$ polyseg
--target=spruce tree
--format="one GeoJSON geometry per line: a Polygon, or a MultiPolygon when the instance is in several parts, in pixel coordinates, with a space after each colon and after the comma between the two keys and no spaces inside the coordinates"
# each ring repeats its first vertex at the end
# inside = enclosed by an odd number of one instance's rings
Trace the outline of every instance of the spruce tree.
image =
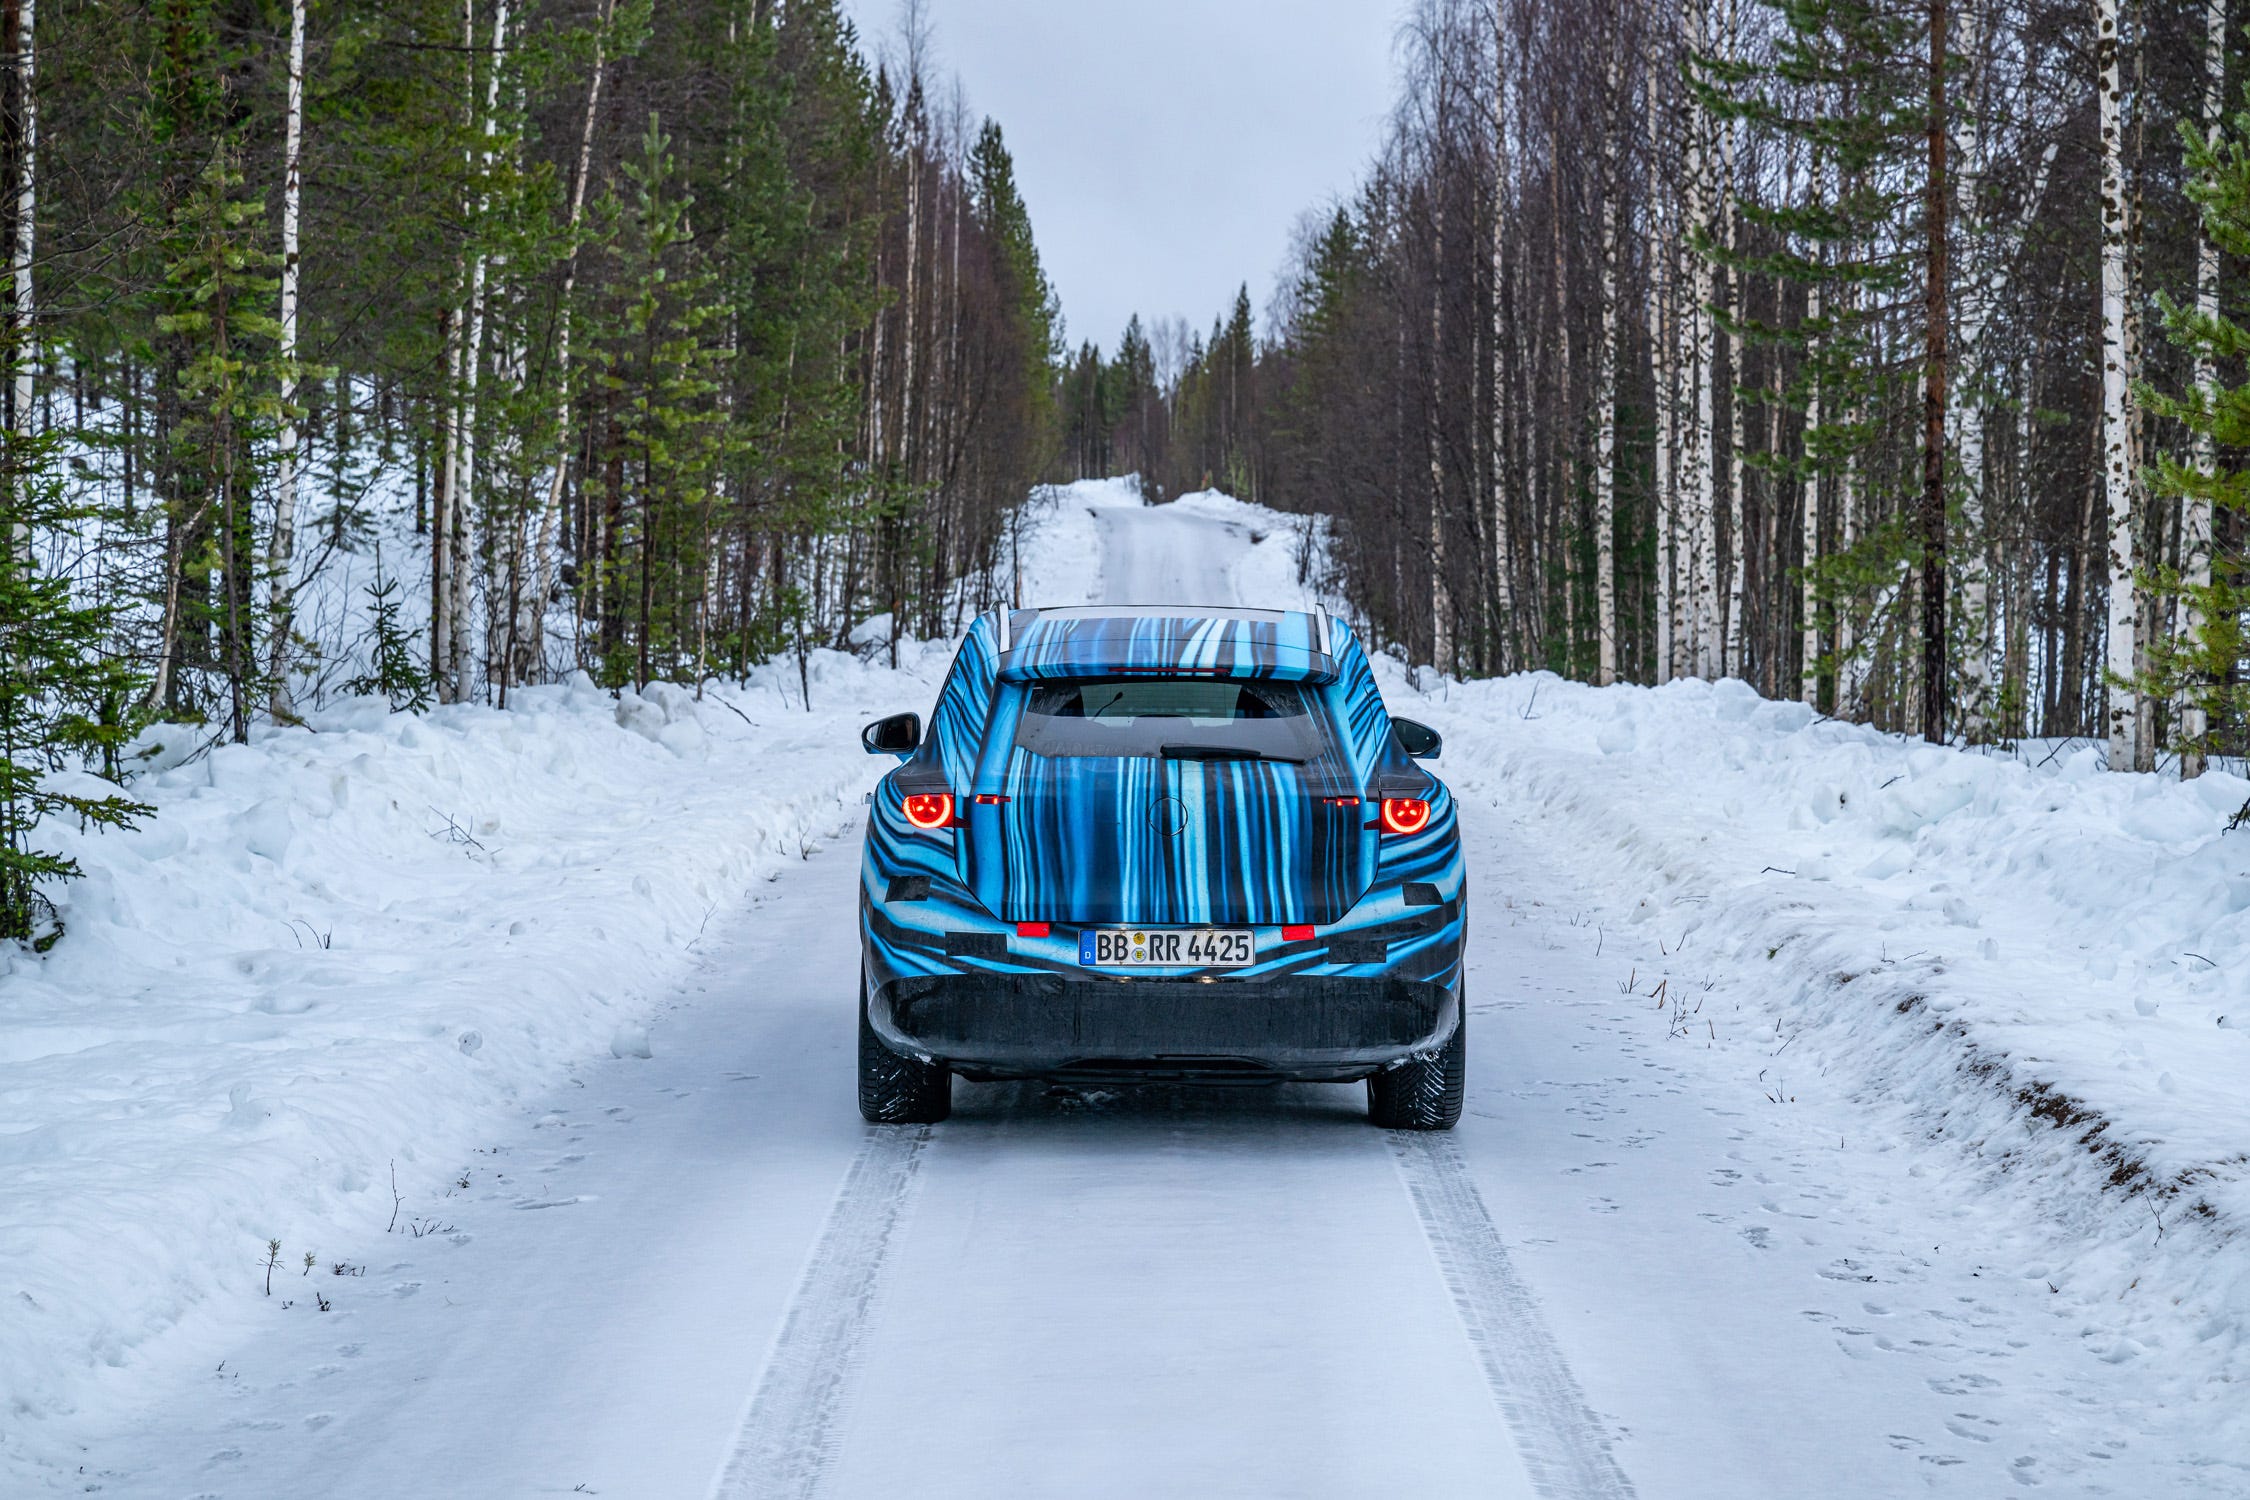
{"type": "Polygon", "coordinates": [[[596,329],[597,386],[610,399],[616,460],[609,466],[619,524],[609,539],[605,591],[636,624],[631,645],[613,635],[601,663],[606,684],[644,686],[654,678],[705,669],[709,643],[703,593],[716,482],[729,444],[724,411],[717,400],[725,353],[716,278],[699,256],[688,218],[693,205],[657,116],[651,115],[636,156],[624,162],[625,189],[608,195],[596,220],[613,259],[613,300],[596,329]]]}
{"type": "MultiPolygon", "coordinates": [[[[1908,207],[1909,161],[1921,141],[1927,115],[1908,61],[1917,42],[1916,19],[1881,0],[1762,0],[1782,24],[1769,58],[1751,63],[1703,54],[1690,59],[1690,85],[1715,114],[1802,149],[1811,168],[1795,201],[1741,201],[1738,212],[1753,231],[1731,249],[1699,227],[1692,234],[1693,251],[1717,263],[1794,286],[1806,294],[1804,317],[1766,322],[1736,310],[1717,309],[1731,337],[1787,356],[1795,373],[1780,399],[1805,419],[1801,454],[1765,450],[1745,455],[1748,467],[1799,480],[1812,505],[1825,481],[1842,507],[1857,504],[1849,480],[1883,434],[1879,423],[1902,372],[1885,366],[1876,321],[1912,276],[1896,228],[1908,207]]],[[[1918,551],[1906,522],[1895,516],[1861,530],[1838,523],[1835,547],[1822,558],[1806,560],[1835,645],[1834,657],[1802,669],[1831,680],[1829,697],[1841,712],[1838,660],[1872,644],[1876,631],[1857,638],[1852,617],[1861,601],[1880,595],[1918,551]]],[[[1761,405],[1769,394],[1754,388],[1737,388],[1736,400],[1761,405]]]]}
{"type": "Polygon", "coordinates": [[[203,656],[223,680],[227,734],[238,743],[247,741],[250,709],[262,676],[255,636],[257,609],[252,590],[255,557],[251,501],[266,439],[280,417],[279,378],[276,255],[261,246],[262,203],[246,195],[233,144],[222,139],[168,229],[165,310],[156,322],[159,330],[180,340],[186,353],[177,388],[181,416],[172,428],[175,543],[166,574],[164,672],[177,673],[189,632],[215,642],[203,656]]]}
{"type": "Polygon", "coordinates": [[[34,845],[43,819],[76,818],[83,825],[125,827],[151,810],[119,793],[93,795],[52,780],[59,771],[117,768],[118,754],[133,727],[128,707],[137,687],[129,668],[115,653],[114,611],[104,603],[76,600],[70,579],[42,565],[41,552],[68,544],[74,550],[84,542],[78,530],[98,513],[69,500],[56,472],[58,443],[53,436],[0,434],[0,584],[0,941],[24,942],[43,952],[62,934],[61,920],[46,888],[82,873],[73,860],[34,845]]]}
{"type": "MultiPolygon", "coordinates": [[[[2231,384],[2216,375],[2208,389],[2191,385],[2178,395],[2143,385],[2138,396],[2155,415],[2176,421],[2215,451],[2209,466],[2165,452],[2146,476],[2151,495],[2205,500],[2215,516],[2208,582],[2191,581],[2175,568],[2151,569],[2146,581],[2153,590],[2182,600],[2200,621],[2196,633],[2162,638],[2150,652],[2150,669],[2138,684],[2111,682],[2113,692],[2133,685],[2156,701],[2175,700],[2203,710],[2204,731],[2176,748],[2200,755],[2243,742],[2250,727],[2250,684],[2238,670],[2250,643],[2243,621],[2250,610],[2250,552],[2243,547],[2244,525],[2217,522],[2219,516],[2250,517],[2250,471],[2239,460],[2250,444],[2250,380],[2231,384]]],[[[2188,195],[2197,207],[2205,230],[2226,256],[2250,257],[2250,89],[2245,89],[2244,107],[2207,136],[2188,121],[2181,124],[2188,195]]],[[[2224,311],[2212,316],[2160,292],[2157,301],[2171,342],[2208,361],[2214,372],[2242,370],[2250,351],[2250,327],[2224,311]]]]}

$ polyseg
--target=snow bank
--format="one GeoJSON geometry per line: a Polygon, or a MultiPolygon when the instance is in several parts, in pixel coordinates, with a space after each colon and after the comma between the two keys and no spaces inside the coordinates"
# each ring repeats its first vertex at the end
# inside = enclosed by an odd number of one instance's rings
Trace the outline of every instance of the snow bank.
{"type": "Polygon", "coordinates": [[[1530,803],[1558,822],[1590,877],[1621,893],[1622,919],[1664,963],[1637,973],[1644,996],[1662,980],[1729,997],[1761,1017],[1772,1082],[1830,1071],[1904,1130],[1950,1138],[1972,1156],[1978,1189],[2045,1213],[2065,1227],[2075,1264],[2052,1279],[2115,1300],[2149,1278],[2167,1301],[2206,1310],[2201,1352],[2250,1379],[2250,1258],[2210,1252],[2250,1219],[2250,834],[2221,832],[2250,785],[2222,773],[2191,783],[2104,772],[2094,750],[2058,757],[2045,767],[1892,738],[1759,696],[1740,682],[1595,689],[1543,674],[1418,689],[1395,662],[1383,664],[1391,702],[1445,732],[1444,774],[1465,797],[1530,803]]]}
{"type": "MultiPolygon", "coordinates": [[[[64,891],[68,936],[47,958],[0,954],[0,1299],[0,1443],[21,1453],[42,1419],[136,1378],[113,1371],[154,1335],[183,1321],[220,1319],[259,1296],[266,1242],[279,1238],[288,1279],[306,1254],[387,1228],[395,1161],[401,1224],[442,1222],[443,1169],[455,1166],[505,1104],[552,1087],[580,1060],[663,1049],[645,1013],[685,971],[707,922],[860,813],[861,794],[883,767],[858,751],[858,725],[882,712],[928,708],[951,646],[912,647],[897,674],[825,651],[810,658],[811,713],[805,711],[794,661],[761,671],[746,691],[658,687],[617,699],[587,683],[518,691],[511,712],[463,706],[410,717],[361,698],[316,714],[309,729],[279,731],[142,778],[133,791],[159,809],[136,833],[61,838],[89,875],[64,891]]],[[[836,913],[837,941],[852,940],[849,910],[836,913]]]]}
{"type": "Polygon", "coordinates": [[[1236,598],[1244,603],[1271,608],[1309,609],[1322,602],[1342,613],[1343,601],[1327,592],[1329,524],[1327,517],[1291,515],[1236,498],[1221,491],[1209,490],[1180,496],[1173,504],[1183,511],[1239,524],[1246,528],[1250,546],[1229,570],[1236,598]]]}
{"type": "MultiPolygon", "coordinates": [[[[144,1346],[175,1325],[229,1323],[262,1286],[267,1241],[282,1240],[285,1278],[325,1241],[360,1243],[391,1226],[396,1163],[400,1230],[442,1224],[445,1177],[509,1103],[539,1095],[589,1058],[642,1058],[665,1043],[647,1014],[689,968],[697,940],[752,888],[861,815],[861,796],[887,765],[859,752],[857,729],[873,716],[929,707],[955,646],[901,637],[897,672],[825,650],[809,657],[810,713],[793,657],[760,669],[746,689],[658,686],[617,699],[587,682],[514,691],[509,712],[465,706],[406,716],[364,697],[310,711],[309,724],[208,753],[182,730],[157,732],[132,793],[158,812],[130,834],[54,829],[43,840],[80,861],[88,877],[59,891],[69,936],[46,958],[0,950],[0,1296],[0,1456],[43,1444],[39,1421],[152,1379],[144,1346]]],[[[1097,592],[1102,552],[1090,508],[1141,503],[1133,481],[1101,481],[1046,490],[1026,506],[1019,559],[1027,602],[1079,603],[1097,592]]],[[[353,608],[357,575],[334,569],[316,607],[353,608]]],[[[889,633],[881,618],[854,634],[870,658],[889,633]]],[[[838,912],[837,940],[853,941],[855,914],[838,912]]]]}

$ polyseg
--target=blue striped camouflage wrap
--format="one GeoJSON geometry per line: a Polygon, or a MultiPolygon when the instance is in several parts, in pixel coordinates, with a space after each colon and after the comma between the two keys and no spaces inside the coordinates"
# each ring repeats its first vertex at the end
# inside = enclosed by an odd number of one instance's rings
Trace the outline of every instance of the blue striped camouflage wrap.
{"type": "MultiPolygon", "coordinates": [[[[1115,979],[1080,966],[1078,934],[1089,925],[1218,926],[1254,929],[1255,964],[1219,972],[1220,982],[1294,974],[1397,978],[1456,987],[1466,911],[1465,877],[1451,792],[1400,749],[1364,650],[1345,622],[1292,612],[1231,611],[1212,615],[1019,611],[1010,616],[1005,646],[997,616],[979,618],[942,687],[923,745],[875,790],[862,869],[862,936],[872,985],[918,975],[1053,973],[1068,979],[1115,979]],[[1138,672],[1300,680],[1325,706],[1333,735],[1327,751],[1304,763],[1038,757],[1015,744],[1030,681],[1138,672]],[[902,788],[953,792],[957,826],[923,831],[905,820],[902,788]],[[1381,834],[1376,811],[1383,795],[1424,797],[1432,803],[1428,825],[1411,836],[1381,834]],[[986,955],[947,954],[947,935],[983,934],[1001,941],[986,955]],[[1017,937],[1015,923],[1049,922],[1049,937],[1017,937]],[[1149,809],[1170,799],[1172,830],[1151,822],[1149,809]],[[1313,925],[1314,938],[1285,943],[1283,925],[1313,925]]],[[[1199,970],[1146,968],[1134,974],[1174,978],[1199,970]]]]}

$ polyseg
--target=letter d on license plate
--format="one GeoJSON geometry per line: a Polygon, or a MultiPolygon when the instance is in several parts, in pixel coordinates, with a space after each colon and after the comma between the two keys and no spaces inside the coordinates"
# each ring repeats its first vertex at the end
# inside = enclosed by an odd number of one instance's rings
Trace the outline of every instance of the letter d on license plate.
{"type": "Polygon", "coordinates": [[[1081,966],[1105,968],[1137,968],[1142,967],[1199,968],[1247,966],[1253,962],[1253,934],[1247,930],[1191,929],[1094,928],[1081,932],[1079,951],[1081,966]]]}

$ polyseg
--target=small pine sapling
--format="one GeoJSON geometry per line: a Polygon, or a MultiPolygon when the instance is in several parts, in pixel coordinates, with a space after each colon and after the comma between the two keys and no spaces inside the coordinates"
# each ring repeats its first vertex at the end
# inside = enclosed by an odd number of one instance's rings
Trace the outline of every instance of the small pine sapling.
{"type": "Polygon", "coordinates": [[[385,575],[379,546],[375,556],[376,580],[365,588],[371,613],[369,671],[346,685],[350,693],[383,697],[394,711],[422,712],[430,706],[429,678],[419,665],[412,631],[402,621],[403,604],[398,579],[385,575]]]}

